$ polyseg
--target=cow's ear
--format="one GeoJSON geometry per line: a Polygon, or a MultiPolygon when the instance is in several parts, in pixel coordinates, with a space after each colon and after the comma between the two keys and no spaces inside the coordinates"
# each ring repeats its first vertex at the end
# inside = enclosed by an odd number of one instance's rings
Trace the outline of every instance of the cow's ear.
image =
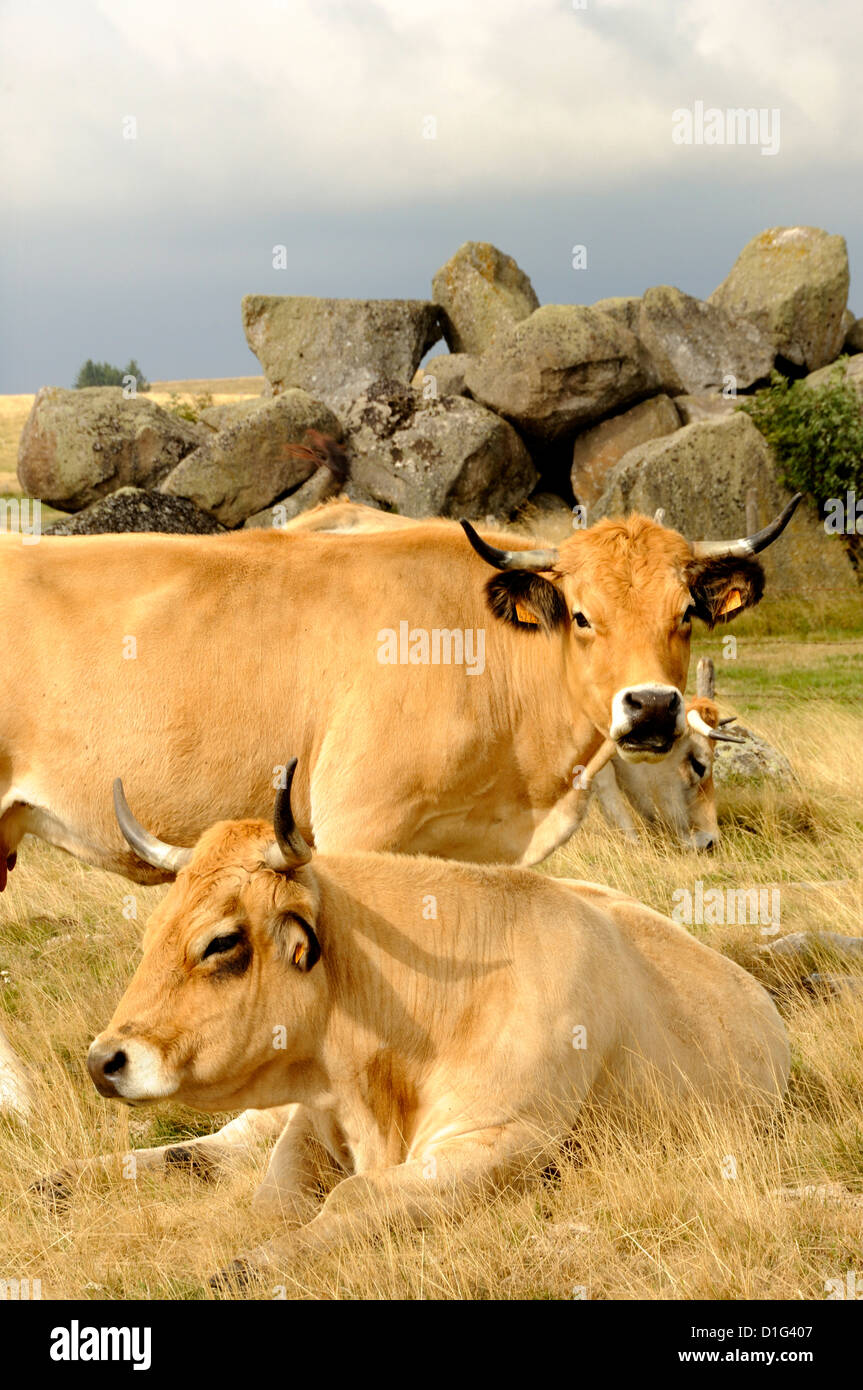
{"type": "Polygon", "coordinates": [[[489,606],[496,617],[524,630],[550,632],[566,623],[566,606],[562,595],[553,583],[536,574],[525,571],[514,571],[496,575],[487,582],[486,591],[489,606]]]}
{"type": "Polygon", "coordinates": [[[756,558],[720,557],[691,562],[686,575],[692,597],[696,615],[712,628],[715,624],[729,622],[759,602],[763,594],[765,581],[763,568],[756,558]]]}
{"type": "Polygon", "coordinates": [[[691,711],[695,711],[711,728],[716,729],[719,724],[720,715],[718,706],[714,700],[708,697],[698,696],[687,702],[687,714],[691,711]]]}
{"type": "Polygon", "coordinates": [[[308,973],[320,958],[321,950],[318,938],[312,925],[303,917],[296,913],[290,912],[280,918],[276,928],[275,935],[278,952],[281,958],[302,973],[308,973]]]}

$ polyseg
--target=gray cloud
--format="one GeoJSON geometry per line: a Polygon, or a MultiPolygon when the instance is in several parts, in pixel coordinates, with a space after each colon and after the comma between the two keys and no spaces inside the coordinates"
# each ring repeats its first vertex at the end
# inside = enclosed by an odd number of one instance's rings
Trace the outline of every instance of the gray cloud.
{"type": "Polygon", "coordinates": [[[560,0],[437,0],[433,8],[399,1],[271,4],[184,3],[28,4],[14,0],[4,10],[2,157],[8,214],[1,242],[5,334],[0,390],[28,390],[46,381],[67,382],[84,357],[137,358],[152,376],[224,374],[256,369],[239,330],[239,296],[244,292],[425,296],[433,270],[466,238],[492,239],[523,263],[543,300],[584,301],[668,281],[705,294],[723,277],[744,241],[767,225],[808,221],[846,234],[853,259],[863,237],[857,72],[863,17],[853,0],[812,7],[798,1],[594,3],[579,11],[560,0]],[[781,152],[770,160],[753,147],[675,147],[670,113],[697,100],[716,106],[767,106],[781,111],[781,152]],[[588,245],[588,271],[572,272],[569,248],[578,241],[588,245]],[[271,270],[272,246],[288,246],[288,271],[271,270]],[[122,138],[127,116],[137,121],[136,139],[122,138]],[[423,139],[428,117],[436,120],[436,139],[423,139]]]}

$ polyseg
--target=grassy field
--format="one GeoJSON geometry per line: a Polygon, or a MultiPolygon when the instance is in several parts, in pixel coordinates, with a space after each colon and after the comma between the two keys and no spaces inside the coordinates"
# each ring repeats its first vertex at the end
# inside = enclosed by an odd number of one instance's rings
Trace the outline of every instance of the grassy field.
{"type": "Polygon", "coordinates": [[[208,393],[218,397],[219,401],[244,398],[261,394],[266,383],[264,376],[248,376],[242,377],[212,379],[204,378],[168,380],[152,382],[149,394],[160,403],[174,393],[193,395],[208,393]]]}
{"type": "MultiPolygon", "coordinates": [[[[789,1096],[775,1122],[757,1129],[701,1114],[684,1129],[659,1113],[637,1130],[614,1128],[602,1114],[589,1117],[557,1173],[505,1193],[464,1221],[315,1259],[283,1273],[282,1281],[290,1298],[821,1299],[828,1280],[863,1271],[863,998],[816,996],[799,987],[803,972],[844,968],[824,957],[783,969],[765,958],[760,926],[692,927],[706,942],[743,963],[774,991],[793,1041],[793,1076],[789,1096]]],[[[142,923],[164,889],[134,890],[139,920],[129,921],[122,910],[132,886],[28,840],[0,905],[0,1020],[35,1074],[39,1103],[33,1123],[0,1122],[0,1276],[41,1278],[43,1297],[207,1299],[209,1274],[274,1230],[248,1206],[266,1155],[248,1159],[232,1174],[208,1183],[181,1173],[132,1181],[109,1177],[79,1192],[66,1210],[52,1211],[27,1186],[69,1157],[125,1150],[211,1129],[216,1121],[170,1105],[131,1114],[98,1098],[84,1067],[87,1043],[106,1022],[134,966],[142,923]]],[[[595,809],[578,835],[541,870],[611,883],[669,913],[676,888],[781,885],[781,933],[818,928],[860,936],[863,919],[863,708],[859,700],[863,639],[855,606],[822,611],[820,635],[809,615],[769,604],[737,625],[738,659],[722,662],[720,637],[702,637],[696,654],[714,655],[722,703],[751,721],[792,759],[795,784],[745,787],[720,794],[721,849],[709,859],[681,851],[672,841],[652,838],[635,847],[608,830],[595,809]]],[[[262,1282],[247,1297],[273,1297],[273,1287],[262,1282]]]]}

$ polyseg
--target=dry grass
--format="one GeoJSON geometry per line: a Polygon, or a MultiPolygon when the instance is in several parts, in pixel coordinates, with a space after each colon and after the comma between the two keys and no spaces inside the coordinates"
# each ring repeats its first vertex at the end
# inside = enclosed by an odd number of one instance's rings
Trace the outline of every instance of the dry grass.
{"type": "Polygon", "coordinates": [[[220,378],[181,379],[170,381],[155,381],[151,383],[151,393],[158,399],[169,396],[173,393],[197,395],[209,393],[217,397],[219,403],[261,395],[266,384],[264,376],[246,376],[248,377],[220,378]]]}
{"type": "MultiPolygon", "coordinates": [[[[825,957],[796,968],[766,962],[760,926],[692,927],[709,944],[744,963],[775,991],[793,1042],[793,1076],[789,1096],[777,1120],[756,1129],[705,1113],[683,1127],[660,1112],[622,1131],[601,1114],[584,1119],[574,1152],[561,1157],[560,1171],[503,1194],[459,1224],[443,1220],[423,1234],[399,1234],[284,1271],[288,1298],[558,1298],[661,1299],[824,1298],[826,1281],[863,1266],[863,999],[818,999],[798,987],[805,969],[844,969],[825,957]],[[784,1186],[835,1183],[832,1193],[791,1198],[779,1194],[784,1186]]],[[[0,1022],[37,1077],[39,1105],[31,1126],[0,1121],[0,1277],[41,1278],[44,1297],[206,1298],[210,1273],[273,1232],[248,1206],[265,1157],[249,1158],[235,1173],[208,1184],[181,1173],[130,1181],[113,1177],[77,1194],[66,1212],[52,1212],[27,1185],[68,1158],[161,1142],[214,1127],[216,1122],[173,1106],[129,1114],[97,1097],[83,1066],[87,1043],[108,1018],[133,968],[141,925],[163,890],[134,889],[139,918],[129,922],[122,913],[132,886],[28,840],[0,905],[0,966],[11,978],[0,990],[0,1022]]],[[[722,848],[711,859],[682,852],[670,841],[650,839],[635,848],[607,829],[595,809],[577,837],[543,871],[607,881],[668,912],[674,890],[695,884],[730,886],[781,885],[782,933],[813,928],[861,935],[863,823],[863,710],[836,665],[835,646],[754,638],[741,645],[740,669],[719,679],[745,715],[747,681],[758,699],[757,726],[792,758],[797,784],[736,789],[721,796],[722,848]],[[815,891],[793,886],[802,880],[829,885],[815,891]]],[[[860,660],[863,644],[845,634],[843,655],[860,660]]],[[[261,1284],[249,1296],[273,1296],[273,1285],[261,1284]]]]}
{"type": "Polygon", "coordinates": [[[0,495],[20,495],[20,488],[17,477],[17,460],[19,439],[34,399],[33,394],[27,395],[8,395],[0,396],[0,495]]]}

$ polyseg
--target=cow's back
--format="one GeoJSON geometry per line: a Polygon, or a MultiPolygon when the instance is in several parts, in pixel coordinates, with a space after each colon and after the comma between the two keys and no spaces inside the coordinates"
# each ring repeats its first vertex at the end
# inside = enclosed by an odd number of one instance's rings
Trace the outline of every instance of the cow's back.
{"type": "Polygon", "coordinates": [[[617,926],[627,959],[627,996],[623,1009],[624,1029],[620,1046],[620,1065],[628,1055],[636,1072],[643,1061],[647,1088],[652,1068],[671,1078],[673,1090],[736,1100],[742,1097],[776,1100],[786,1089],[790,1059],[785,1027],[767,991],[737,963],[709,947],[664,915],[615,890],[573,880],[561,880],[581,903],[601,907],[617,926]]]}
{"type": "Polygon", "coordinates": [[[23,546],[17,537],[0,537],[0,620],[15,637],[15,658],[0,669],[1,810],[17,817],[4,826],[9,853],[28,830],[100,866],[151,882],[155,872],[138,865],[116,830],[109,788],[121,775],[136,816],[164,840],[187,846],[215,819],[269,815],[275,770],[294,755],[300,761],[295,789],[297,822],[318,847],[418,850],[465,859],[517,860],[558,796],[573,759],[570,712],[560,700],[562,647],[548,638],[525,644],[506,624],[490,620],[484,590],[489,571],[456,528],[420,526],[347,538],[257,531],[200,538],[146,535],[44,538],[38,546],[23,546]],[[413,631],[432,646],[432,660],[413,661],[413,631]],[[559,749],[559,766],[542,755],[545,743],[559,749]]]}

